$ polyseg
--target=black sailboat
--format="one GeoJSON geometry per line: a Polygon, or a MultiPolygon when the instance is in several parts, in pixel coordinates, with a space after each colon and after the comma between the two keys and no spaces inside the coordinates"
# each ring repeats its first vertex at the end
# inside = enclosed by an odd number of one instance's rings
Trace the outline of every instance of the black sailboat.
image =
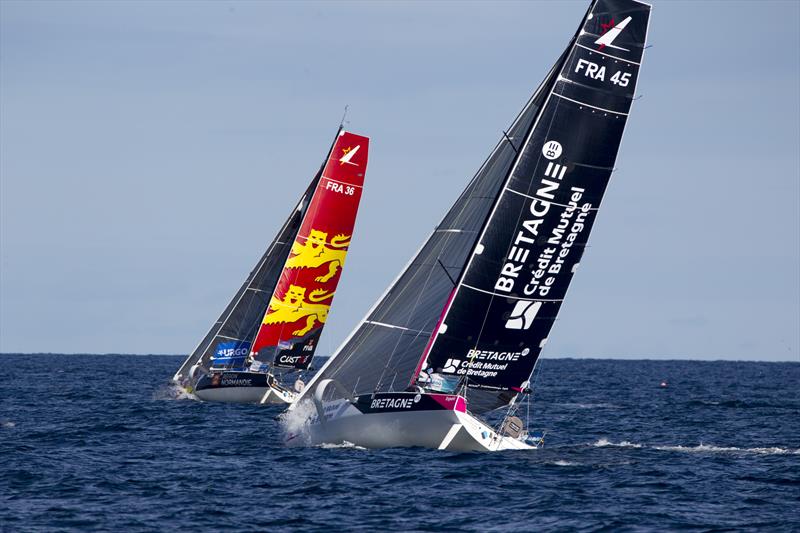
{"type": "MultiPolygon", "coordinates": [[[[634,0],[595,0],[563,53],[437,228],[361,323],[313,379],[302,396],[315,402],[316,413],[307,436],[312,443],[346,441],[367,447],[422,446],[467,450],[493,450],[536,446],[526,435],[523,422],[513,415],[520,399],[530,393],[530,377],[582,256],[612,171],[635,91],[648,29],[650,5],[634,0]],[[480,417],[505,408],[504,416],[495,428],[480,417]]],[[[301,441],[302,435],[291,435],[290,442],[301,441]]]]}

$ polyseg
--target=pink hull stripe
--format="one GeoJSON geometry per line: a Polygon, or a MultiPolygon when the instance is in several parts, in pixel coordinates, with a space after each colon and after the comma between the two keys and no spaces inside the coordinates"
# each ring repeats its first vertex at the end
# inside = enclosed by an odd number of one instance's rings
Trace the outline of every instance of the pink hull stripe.
{"type": "Polygon", "coordinates": [[[430,394],[431,399],[432,398],[443,407],[448,410],[454,410],[460,412],[466,412],[466,401],[463,397],[454,395],[430,394]]]}
{"type": "Polygon", "coordinates": [[[455,410],[459,412],[466,413],[466,402],[465,398],[461,397],[458,397],[456,403],[455,410]]]}

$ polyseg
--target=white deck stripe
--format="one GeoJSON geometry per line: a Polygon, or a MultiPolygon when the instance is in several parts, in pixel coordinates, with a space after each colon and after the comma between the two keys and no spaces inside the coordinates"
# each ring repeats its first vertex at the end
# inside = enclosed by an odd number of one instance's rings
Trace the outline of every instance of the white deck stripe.
{"type": "Polygon", "coordinates": [[[441,450],[445,450],[462,427],[462,424],[453,424],[444,438],[437,449],[441,450]]]}
{"type": "Polygon", "coordinates": [[[267,390],[261,399],[259,403],[261,404],[265,404],[272,392],[272,388],[271,387],[267,389],[267,390]]]}

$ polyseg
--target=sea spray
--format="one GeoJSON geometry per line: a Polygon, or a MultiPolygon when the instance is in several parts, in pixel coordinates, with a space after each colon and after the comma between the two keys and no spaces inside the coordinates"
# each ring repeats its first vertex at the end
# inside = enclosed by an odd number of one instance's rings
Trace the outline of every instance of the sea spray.
{"type": "Polygon", "coordinates": [[[154,390],[152,397],[155,400],[187,400],[200,401],[197,397],[190,393],[185,389],[174,382],[169,382],[169,383],[162,385],[154,390]]]}
{"type": "Polygon", "coordinates": [[[284,434],[284,439],[288,445],[297,446],[307,445],[309,438],[309,426],[311,419],[316,416],[316,410],[312,402],[306,400],[294,405],[293,408],[285,412],[279,417],[279,421],[284,434]]]}

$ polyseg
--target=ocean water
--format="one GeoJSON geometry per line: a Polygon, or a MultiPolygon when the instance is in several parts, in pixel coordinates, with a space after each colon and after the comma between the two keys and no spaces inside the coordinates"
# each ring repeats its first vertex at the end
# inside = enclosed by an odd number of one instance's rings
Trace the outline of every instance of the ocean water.
{"type": "Polygon", "coordinates": [[[204,403],[176,398],[166,383],[182,359],[174,356],[4,355],[0,394],[0,530],[239,531],[324,530],[580,531],[733,530],[800,531],[800,363],[753,363],[672,361],[542,360],[536,383],[533,426],[547,431],[544,449],[490,454],[461,454],[419,449],[365,450],[351,447],[285,448],[275,408],[204,403]]]}

